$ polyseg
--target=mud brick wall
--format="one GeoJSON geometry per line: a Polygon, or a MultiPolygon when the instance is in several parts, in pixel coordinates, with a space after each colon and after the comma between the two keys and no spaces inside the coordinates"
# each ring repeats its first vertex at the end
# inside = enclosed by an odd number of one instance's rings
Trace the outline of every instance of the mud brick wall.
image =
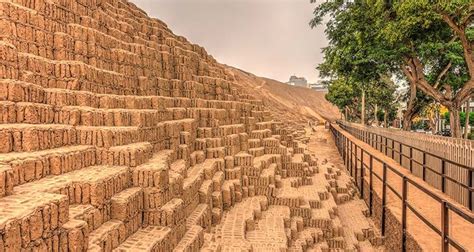
{"type": "MultiPolygon", "coordinates": [[[[135,5],[125,0],[7,0],[0,3],[0,137],[0,251],[60,250],[81,251],[111,251],[115,249],[134,251],[143,248],[154,251],[197,251],[204,245],[204,234],[220,222],[224,213],[246,198],[260,195],[277,205],[300,207],[298,199],[276,198],[276,191],[281,184],[281,177],[307,175],[317,170],[317,160],[309,155],[300,161],[292,161],[293,154],[306,152],[299,138],[304,132],[272,118],[266,104],[237,88],[234,77],[203,48],[173,34],[163,22],[149,17],[135,5]]],[[[294,215],[306,215],[298,209],[294,215]]]]}

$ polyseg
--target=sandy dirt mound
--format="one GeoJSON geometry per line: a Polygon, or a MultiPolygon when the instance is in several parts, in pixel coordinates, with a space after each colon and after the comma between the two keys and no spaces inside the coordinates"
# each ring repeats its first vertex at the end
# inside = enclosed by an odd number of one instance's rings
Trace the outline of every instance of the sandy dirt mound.
{"type": "Polygon", "coordinates": [[[272,108],[272,113],[275,117],[292,121],[302,122],[316,119],[320,121],[328,120],[332,121],[340,118],[340,114],[337,108],[325,99],[325,93],[311,90],[306,88],[290,86],[275,80],[257,76],[239,69],[227,66],[227,71],[234,76],[236,83],[253,95],[258,99],[264,100],[265,104],[272,108]]]}

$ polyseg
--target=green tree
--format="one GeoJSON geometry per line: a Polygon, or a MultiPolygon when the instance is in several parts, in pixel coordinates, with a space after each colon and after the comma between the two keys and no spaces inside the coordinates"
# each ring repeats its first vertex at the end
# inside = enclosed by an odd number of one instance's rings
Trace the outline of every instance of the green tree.
{"type": "MultiPolygon", "coordinates": [[[[377,118],[360,106],[364,96],[370,103],[366,107],[373,111],[381,106],[393,103],[393,96],[384,96],[385,102],[374,102],[375,98],[384,92],[374,92],[388,86],[380,84],[383,83],[382,76],[385,76],[387,72],[384,65],[379,64],[376,59],[380,57],[379,52],[375,49],[378,43],[373,38],[376,34],[371,27],[364,24],[373,24],[374,18],[366,14],[363,9],[358,7],[358,4],[349,4],[352,11],[348,12],[339,10],[345,9],[343,1],[329,1],[315,8],[315,17],[310,24],[313,27],[319,24],[325,15],[331,13],[336,14],[327,24],[326,34],[330,42],[329,46],[323,49],[325,57],[325,61],[318,66],[322,77],[330,78],[334,85],[340,85],[339,81],[344,80],[346,85],[350,85],[355,92],[347,95],[360,102],[356,104],[362,110],[360,117],[367,117],[377,118]],[[353,95],[357,95],[361,98],[355,99],[353,95]]],[[[328,98],[331,98],[333,92],[330,88],[328,98]]]]}
{"type": "MultiPolygon", "coordinates": [[[[377,79],[377,75],[388,74],[402,75],[410,85],[410,93],[408,101],[408,107],[404,117],[411,119],[417,98],[417,90],[421,91],[446,107],[451,111],[458,112],[462,103],[472,92],[474,87],[473,76],[474,58],[472,54],[472,24],[474,5],[471,0],[397,0],[389,2],[382,0],[360,0],[352,1],[330,0],[315,8],[315,17],[310,23],[312,27],[321,24],[324,16],[330,15],[326,31],[329,41],[329,46],[325,50],[325,61],[322,68],[326,72],[339,76],[350,76],[362,83],[368,84],[377,79]]],[[[454,136],[460,137],[460,125],[458,113],[450,113],[453,117],[451,121],[454,136]]]]}
{"type": "Polygon", "coordinates": [[[472,48],[472,40],[468,34],[472,33],[473,2],[469,0],[434,1],[430,0],[409,0],[403,1],[399,0],[388,6],[379,2],[379,6],[383,6],[380,17],[384,17],[385,21],[381,23],[381,35],[394,50],[404,65],[403,70],[408,80],[425,93],[452,111],[451,125],[453,136],[461,138],[459,111],[462,104],[469,96],[474,87],[473,79],[474,75],[472,48]]]}

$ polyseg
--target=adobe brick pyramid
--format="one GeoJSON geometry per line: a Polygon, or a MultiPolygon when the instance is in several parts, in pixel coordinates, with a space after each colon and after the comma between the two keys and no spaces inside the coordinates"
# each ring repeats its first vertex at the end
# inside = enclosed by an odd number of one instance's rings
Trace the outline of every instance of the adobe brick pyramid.
{"type": "Polygon", "coordinates": [[[175,35],[159,20],[150,18],[141,10],[124,0],[0,0],[0,251],[220,251],[271,250],[290,249],[300,251],[319,242],[322,250],[351,248],[338,221],[336,203],[351,199],[354,193],[348,181],[342,181],[336,192],[337,172],[328,168],[322,171],[321,162],[305,150],[306,132],[303,127],[273,120],[264,104],[234,87],[232,77],[203,48],[175,35]],[[299,187],[314,184],[311,175],[331,180],[327,185],[319,185],[319,191],[303,192],[315,195],[312,201],[291,193],[299,187]],[[265,244],[258,241],[262,231],[268,236],[265,244]],[[330,198],[334,204],[322,204],[330,198]]]}

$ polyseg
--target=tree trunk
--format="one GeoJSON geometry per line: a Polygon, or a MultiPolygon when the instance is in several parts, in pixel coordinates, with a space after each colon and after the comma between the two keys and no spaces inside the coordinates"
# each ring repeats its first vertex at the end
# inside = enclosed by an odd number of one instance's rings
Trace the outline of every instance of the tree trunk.
{"type": "Polygon", "coordinates": [[[458,106],[453,106],[448,108],[450,113],[450,122],[451,136],[455,138],[461,138],[462,136],[462,134],[460,124],[460,110],[458,106]]]}
{"type": "Polygon", "coordinates": [[[387,123],[388,119],[388,113],[386,109],[384,111],[384,128],[388,128],[387,125],[388,121],[387,123]]]}
{"type": "Polygon", "coordinates": [[[379,121],[377,116],[378,110],[378,106],[379,105],[375,104],[374,112],[375,122],[376,126],[379,126],[379,121]]]}
{"type": "Polygon", "coordinates": [[[365,125],[365,92],[363,89],[362,94],[362,101],[361,108],[362,106],[361,111],[361,124],[364,125],[365,125]]]}
{"type": "Polygon", "coordinates": [[[413,111],[410,112],[412,113],[405,113],[403,117],[402,128],[402,129],[406,131],[410,131],[411,130],[413,115],[413,111]]]}
{"type": "Polygon", "coordinates": [[[464,138],[467,139],[468,139],[470,131],[469,123],[470,105],[470,98],[468,98],[466,102],[466,107],[465,112],[466,110],[465,123],[465,129],[464,138]]]}
{"type": "Polygon", "coordinates": [[[348,108],[346,105],[345,110],[345,111],[344,118],[345,116],[345,121],[349,121],[348,116],[348,108]]]}
{"type": "Polygon", "coordinates": [[[407,108],[403,116],[402,129],[406,131],[412,130],[411,129],[412,123],[412,119],[414,115],[415,104],[416,100],[417,89],[415,83],[411,81],[410,82],[410,94],[407,106],[407,108]]]}

